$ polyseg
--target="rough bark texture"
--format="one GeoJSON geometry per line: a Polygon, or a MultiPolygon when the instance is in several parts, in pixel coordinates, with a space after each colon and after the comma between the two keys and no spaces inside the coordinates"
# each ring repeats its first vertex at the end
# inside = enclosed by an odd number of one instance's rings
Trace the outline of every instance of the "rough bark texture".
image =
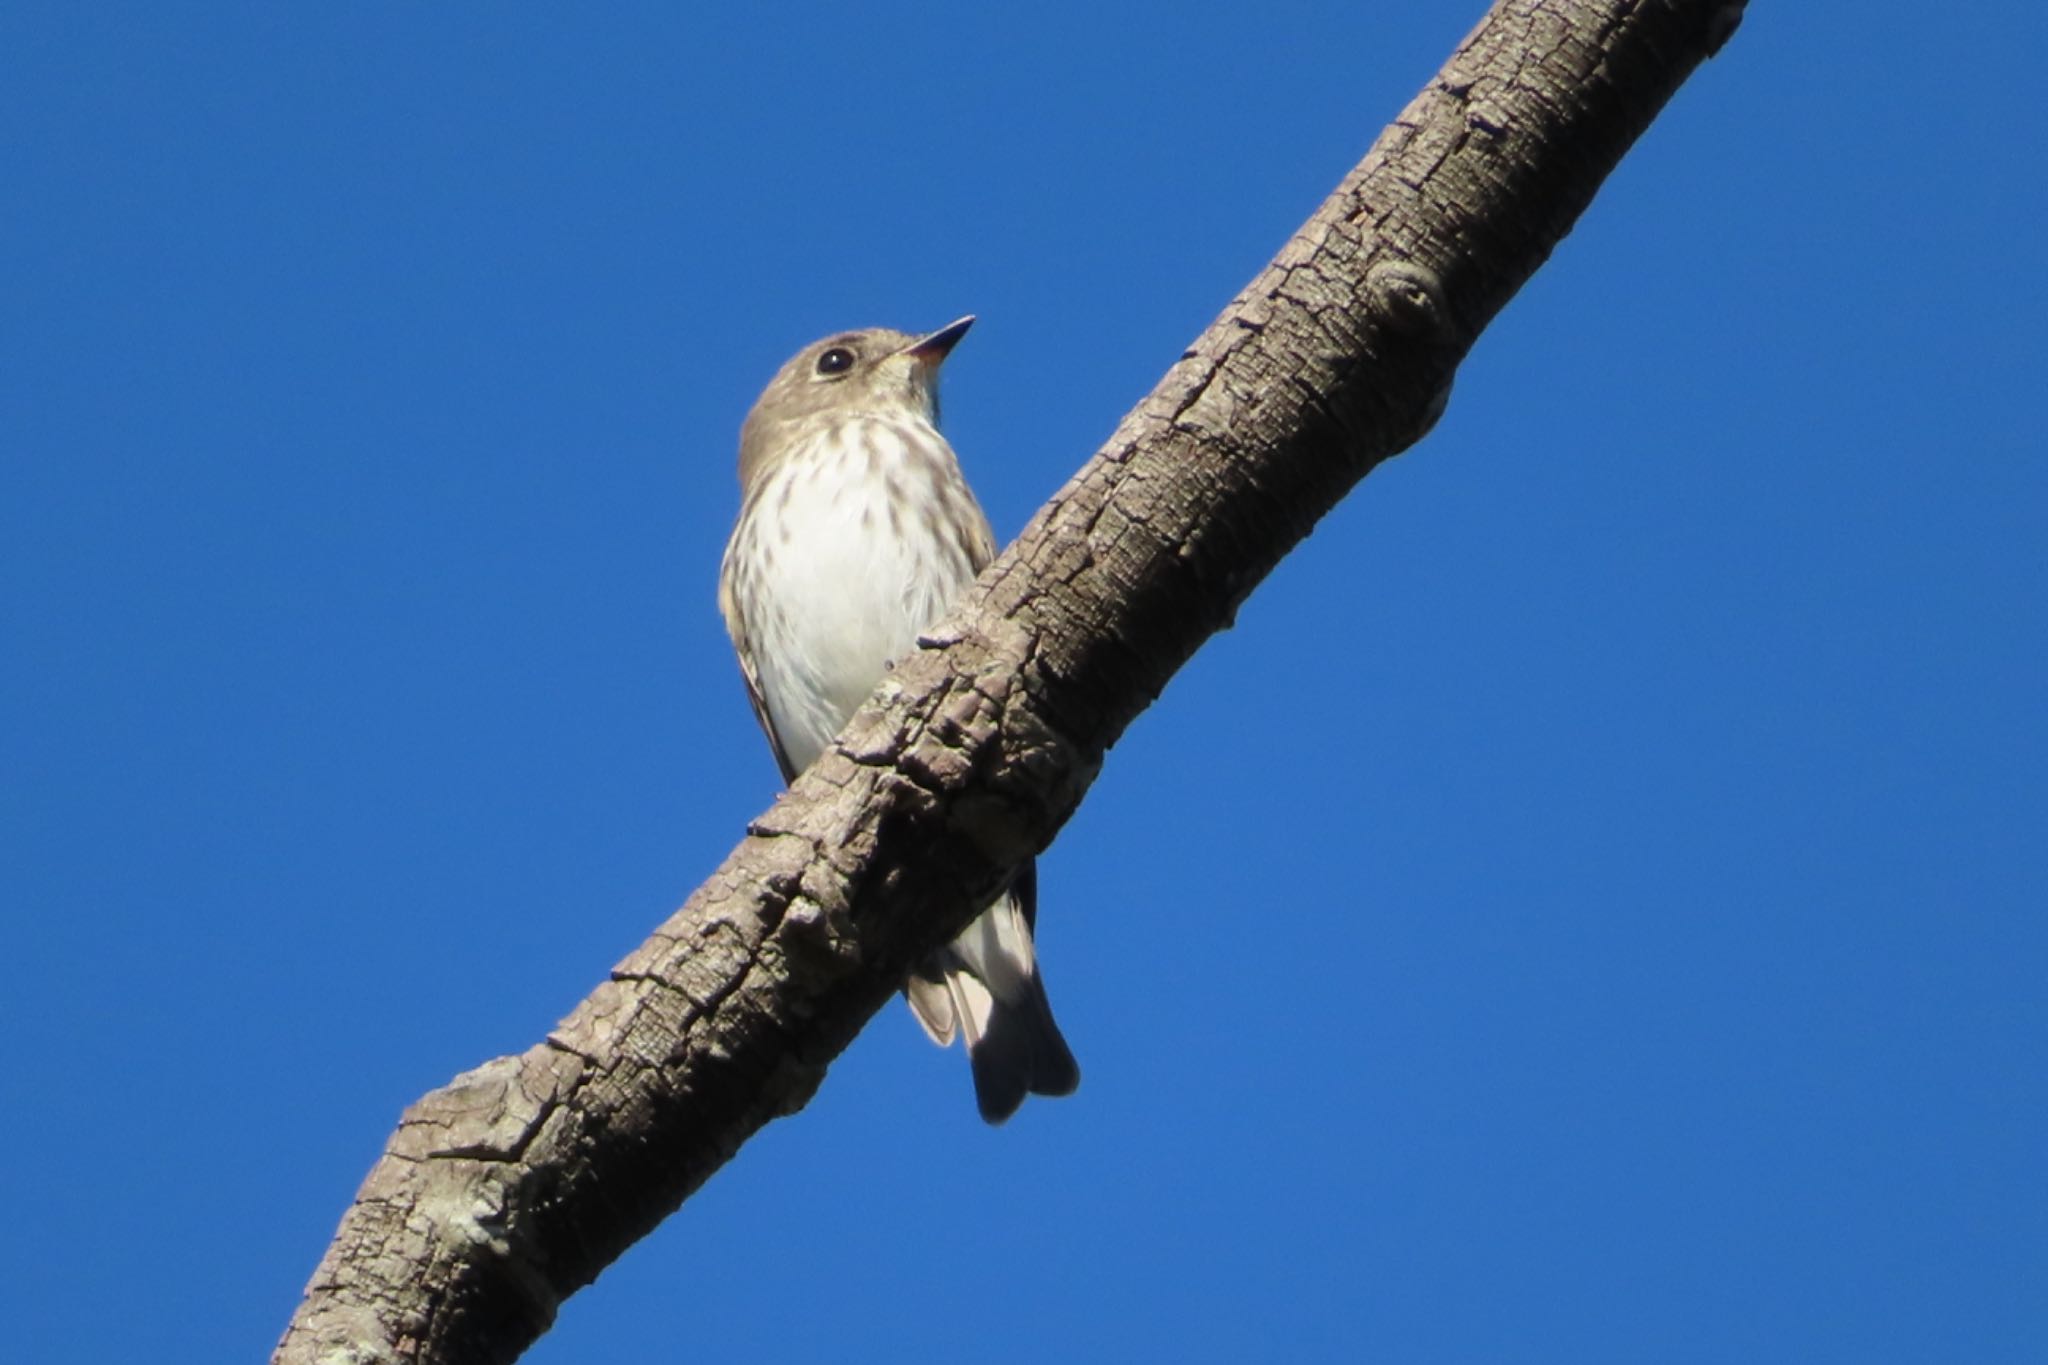
{"type": "Polygon", "coordinates": [[[343,1222],[274,1358],[281,1362],[512,1361],[551,1322],[559,1304],[673,1210],[765,1122],[803,1107],[831,1061],[896,988],[911,962],[949,937],[1073,812],[1109,745],[1285,553],[1374,465],[1417,440],[1440,412],[1455,368],[1477,335],[1569,229],[1605,177],[1683,79],[1735,28],[1740,0],[1503,0],[1330,198],[982,578],[979,591],[893,673],[831,751],[761,820],[703,888],[540,1045],[469,1072],[409,1109],[343,1222]]]}

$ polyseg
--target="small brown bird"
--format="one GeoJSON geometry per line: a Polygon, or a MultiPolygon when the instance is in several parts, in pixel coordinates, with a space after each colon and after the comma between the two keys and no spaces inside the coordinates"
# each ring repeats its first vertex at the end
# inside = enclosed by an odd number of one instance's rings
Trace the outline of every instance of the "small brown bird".
{"type": "MultiPolygon", "coordinates": [[[[719,602],[756,712],[787,782],[811,764],[924,629],[937,621],[994,555],[992,531],[937,426],[937,370],[974,319],[965,317],[923,337],[880,328],[842,333],[811,344],[785,364],[758,399],[742,427],[739,469],[743,505],[721,566],[719,602]]],[[[965,1037],[981,1115],[992,1124],[1009,1118],[1029,1093],[1064,1096],[1078,1087],[1079,1070],[1054,1020],[1034,957],[1035,867],[1028,863],[1013,882],[958,938],[918,966],[904,987],[912,1012],[941,1047],[965,1037]]]]}

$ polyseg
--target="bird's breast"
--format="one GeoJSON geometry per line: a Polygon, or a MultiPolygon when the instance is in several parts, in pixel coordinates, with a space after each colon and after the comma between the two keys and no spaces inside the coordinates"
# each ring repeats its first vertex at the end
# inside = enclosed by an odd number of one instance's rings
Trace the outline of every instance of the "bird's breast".
{"type": "Polygon", "coordinates": [[[975,547],[988,544],[987,522],[962,481],[953,454],[937,431],[926,424],[860,417],[826,424],[792,447],[750,496],[729,555],[761,690],[788,756],[797,769],[807,767],[924,628],[941,616],[980,567],[975,547]]]}

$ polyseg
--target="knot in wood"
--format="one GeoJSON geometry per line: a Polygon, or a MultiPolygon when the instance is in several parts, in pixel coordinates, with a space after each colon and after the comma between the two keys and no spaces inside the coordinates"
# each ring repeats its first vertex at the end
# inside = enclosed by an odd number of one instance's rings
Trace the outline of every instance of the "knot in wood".
{"type": "Polygon", "coordinates": [[[1440,278],[1433,270],[1412,261],[1385,260],[1374,265],[1367,274],[1367,289],[1390,326],[1403,334],[1434,343],[1449,343],[1455,334],[1440,278]]]}

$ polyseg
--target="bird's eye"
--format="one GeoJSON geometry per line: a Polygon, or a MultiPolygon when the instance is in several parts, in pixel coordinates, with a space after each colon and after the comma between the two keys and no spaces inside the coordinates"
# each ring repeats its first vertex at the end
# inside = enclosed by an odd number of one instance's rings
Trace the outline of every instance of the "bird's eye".
{"type": "Polygon", "coordinates": [[[844,373],[852,367],[855,358],[852,351],[844,347],[833,347],[820,355],[816,365],[817,372],[822,375],[834,375],[844,373]]]}

